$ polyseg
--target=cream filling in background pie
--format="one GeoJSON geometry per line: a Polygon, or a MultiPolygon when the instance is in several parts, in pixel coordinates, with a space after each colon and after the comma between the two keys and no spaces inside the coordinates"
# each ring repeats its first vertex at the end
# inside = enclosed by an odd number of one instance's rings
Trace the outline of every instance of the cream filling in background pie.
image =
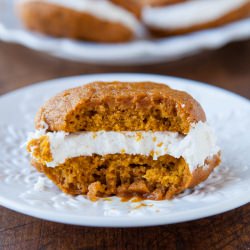
{"type": "Polygon", "coordinates": [[[193,25],[202,24],[218,19],[250,2],[250,0],[190,0],[185,2],[169,6],[161,7],[145,7],[142,14],[142,18],[145,24],[149,26],[157,28],[174,29],[192,27],[193,25]]]}

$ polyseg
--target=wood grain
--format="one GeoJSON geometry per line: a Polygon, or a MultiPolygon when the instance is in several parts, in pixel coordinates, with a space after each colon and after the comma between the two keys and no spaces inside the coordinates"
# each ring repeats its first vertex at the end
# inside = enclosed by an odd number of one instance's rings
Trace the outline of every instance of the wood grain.
{"type": "MultiPolygon", "coordinates": [[[[250,250],[250,204],[223,214],[191,222],[157,227],[122,229],[113,229],[81,227],[60,224],[44,221],[17,213],[0,206],[0,250],[16,250],[31,249],[50,250],[61,249],[65,250],[76,249],[124,249],[129,250],[138,249],[175,249],[179,250],[194,249],[229,249],[250,250]]],[[[231,44],[217,51],[206,51],[194,56],[174,62],[147,66],[125,66],[127,67],[92,65],[74,62],[59,59],[12,44],[0,43],[0,94],[40,81],[61,77],[81,74],[113,72],[137,72],[170,75],[202,81],[221,87],[250,98],[250,41],[231,44]]]]}

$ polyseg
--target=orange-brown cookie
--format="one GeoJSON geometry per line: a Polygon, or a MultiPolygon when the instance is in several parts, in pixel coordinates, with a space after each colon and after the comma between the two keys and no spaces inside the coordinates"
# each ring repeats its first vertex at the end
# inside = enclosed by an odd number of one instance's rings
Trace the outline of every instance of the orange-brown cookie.
{"type": "Polygon", "coordinates": [[[198,102],[185,92],[172,89],[164,84],[159,84],[151,82],[142,82],[138,83],[126,82],[95,82],[83,86],[67,90],[57,95],[51,99],[41,108],[36,117],[36,128],[39,129],[46,122],[49,131],[64,131],[68,132],[87,131],[98,131],[102,130],[111,131],[137,131],[141,130],[162,131],[173,131],[185,134],[189,132],[191,124],[200,121],[205,121],[206,119],[204,112],[198,102]]]}
{"type": "Polygon", "coordinates": [[[32,165],[39,171],[44,173],[64,192],[68,194],[75,195],[87,194],[91,200],[95,200],[99,197],[104,197],[116,195],[120,197],[140,197],[146,199],[156,200],[171,199],[176,195],[188,188],[192,188],[207,179],[211,173],[220,163],[220,155],[219,153],[212,158],[207,160],[205,165],[198,168],[191,174],[188,167],[182,159],[177,160],[167,154],[159,161],[153,161],[152,157],[148,157],[137,155],[130,156],[126,155],[122,155],[94,156],[84,156],[72,159],[62,165],[52,168],[32,160],[32,165]],[[164,178],[164,174],[169,176],[168,183],[164,178]],[[165,166],[162,167],[161,161],[164,161],[165,166]]]}
{"type": "Polygon", "coordinates": [[[142,27],[133,15],[129,12],[107,1],[89,0],[73,0],[69,1],[65,0],[19,0],[18,11],[25,26],[30,29],[36,31],[53,36],[60,37],[66,37],[76,39],[93,41],[98,42],[123,42],[131,40],[140,35],[142,31],[142,27]]]}
{"type": "Polygon", "coordinates": [[[86,194],[91,200],[95,200],[99,197],[104,197],[116,195],[120,197],[129,197],[140,196],[141,198],[157,200],[170,199],[184,190],[194,186],[205,180],[220,162],[220,153],[213,133],[206,122],[205,114],[199,103],[188,94],[184,92],[172,89],[166,85],[149,82],[132,83],[126,82],[95,82],[76,88],[67,90],[50,99],[39,111],[36,118],[36,132],[28,139],[27,148],[32,157],[32,163],[39,171],[43,172],[63,191],[73,195],[86,194]]]}
{"type": "Polygon", "coordinates": [[[173,6],[155,7],[148,7],[143,10],[142,19],[145,24],[149,29],[153,35],[162,37],[167,36],[183,34],[193,32],[199,30],[212,28],[216,27],[238,20],[245,18],[250,16],[250,0],[208,0],[198,1],[190,0],[183,3],[180,3],[173,6]]]}

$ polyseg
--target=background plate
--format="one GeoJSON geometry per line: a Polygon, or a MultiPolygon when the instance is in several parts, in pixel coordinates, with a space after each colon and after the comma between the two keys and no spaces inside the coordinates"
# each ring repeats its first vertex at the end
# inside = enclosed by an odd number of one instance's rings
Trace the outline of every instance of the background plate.
{"type": "Polygon", "coordinates": [[[250,108],[249,101],[239,96],[215,87],[188,80],[156,75],[136,74],[101,74],[99,75],[90,75],[59,79],[45,82],[21,89],[0,97],[0,204],[17,211],[30,215],[48,220],[65,223],[89,226],[124,227],[147,226],[181,222],[200,218],[220,213],[240,206],[250,201],[250,156],[249,152],[250,136],[248,132],[250,125],[250,108]],[[31,166],[23,145],[27,137],[28,131],[33,131],[33,121],[35,113],[45,100],[62,90],[90,82],[95,80],[108,81],[112,80],[131,81],[153,81],[165,83],[175,88],[188,91],[201,103],[207,114],[208,121],[215,128],[222,151],[223,161],[220,167],[212,174],[208,180],[195,188],[187,191],[171,201],[157,201],[121,202],[119,198],[103,199],[92,203],[83,196],[72,197],[61,192],[48,180],[31,166]],[[45,184],[40,186],[39,182],[45,184]]]}
{"type": "Polygon", "coordinates": [[[93,63],[123,65],[147,64],[173,60],[184,57],[188,55],[193,54],[203,49],[216,49],[232,41],[242,40],[250,38],[250,18],[213,29],[197,32],[190,34],[156,40],[143,40],[120,44],[99,44],[87,42],[82,42],[74,41],[69,39],[53,38],[30,32],[23,28],[14,11],[14,4],[15,0],[0,0],[0,40],[18,43],[33,49],[46,52],[53,55],[67,59],[85,62],[93,63]]]}

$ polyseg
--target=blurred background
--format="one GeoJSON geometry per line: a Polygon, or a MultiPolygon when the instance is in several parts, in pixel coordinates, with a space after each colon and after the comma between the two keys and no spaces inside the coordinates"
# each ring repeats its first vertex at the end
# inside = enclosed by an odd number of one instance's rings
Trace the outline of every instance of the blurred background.
{"type": "Polygon", "coordinates": [[[94,17],[97,24],[91,26],[91,21],[74,20],[81,25],[81,30],[74,28],[74,24],[66,25],[75,18],[67,19],[68,14],[59,8],[65,7],[65,1],[41,1],[45,6],[33,4],[40,1],[24,0],[26,1],[0,0],[0,93],[2,94],[20,87],[37,82],[49,79],[82,74],[122,72],[136,72],[169,75],[197,80],[225,88],[249,98],[250,72],[250,15],[249,0],[194,1],[203,2],[203,6],[196,6],[192,1],[173,0],[148,1],[132,0],[129,5],[127,1],[79,0],[68,1],[69,5],[66,10],[74,11],[78,9],[84,10],[94,17]],[[113,30],[113,24],[119,22],[128,28],[135,27],[145,30],[143,36],[123,34],[120,29],[113,30]],[[104,8],[107,15],[102,16],[95,10],[104,8]],[[117,35],[113,41],[109,41],[111,31],[117,35]],[[78,1],[86,4],[82,6],[75,6],[78,1]],[[108,6],[103,6],[99,3],[108,2],[108,6]],[[50,3],[59,9],[51,9],[50,3]],[[175,20],[182,16],[183,22],[175,20]],[[111,28],[103,28],[110,24],[111,28]],[[182,14],[185,9],[186,17],[182,14]],[[90,5],[95,5],[93,10],[90,5]]]}

